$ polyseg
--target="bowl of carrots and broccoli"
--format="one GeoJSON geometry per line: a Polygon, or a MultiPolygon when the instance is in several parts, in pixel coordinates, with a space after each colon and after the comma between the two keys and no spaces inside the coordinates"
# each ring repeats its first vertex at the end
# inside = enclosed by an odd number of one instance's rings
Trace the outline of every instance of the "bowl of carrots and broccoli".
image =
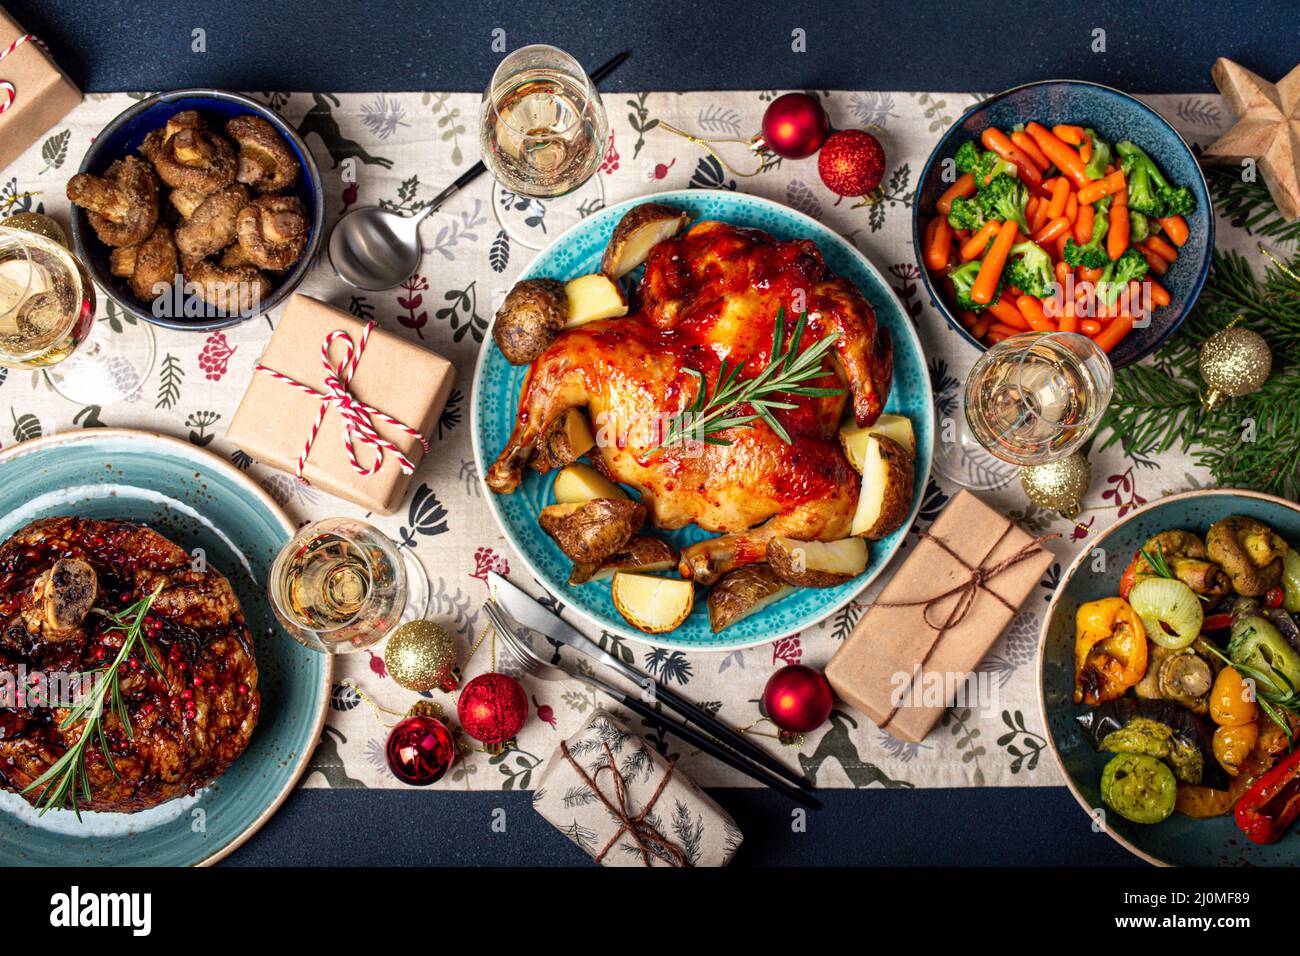
{"type": "Polygon", "coordinates": [[[1205,180],[1191,148],[1168,122],[1149,106],[1118,90],[1084,81],[1046,81],[1013,88],[976,105],[945,132],[923,169],[913,215],[913,237],[923,281],[933,302],[959,334],[980,349],[1021,332],[1061,330],[1089,335],[1120,369],[1153,353],[1187,316],[1210,269],[1215,220],[1205,180]]]}

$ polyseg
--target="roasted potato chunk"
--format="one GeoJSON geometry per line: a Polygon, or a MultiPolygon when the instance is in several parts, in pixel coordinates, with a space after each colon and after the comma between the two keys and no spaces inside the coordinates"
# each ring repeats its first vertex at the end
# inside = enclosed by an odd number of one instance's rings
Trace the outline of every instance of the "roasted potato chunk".
{"type": "Polygon", "coordinates": [[[776,536],[769,540],[766,551],[766,563],[775,575],[783,581],[795,586],[819,588],[839,586],[865,571],[868,558],[867,542],[859,536],[828,542],[813,541],[805,542],[786,537],[776,536]]]}
{"type": "Polygon", "coordinates": [[[598,565],[576,562],[568,579],[569,584],[580,584],[589,581],[611,577],[618,571],[644,572],[668,570],[676,566],[677,556],[672,547],[663,540],[650,536],[635,536],[623,548],[611,555],[598,565]]]}
{"type": "Polygon", "coordinates": [[[744,565],[727,573],[711,588],[707,601],[711,630],[716,633],[754,613],[792,592],[795,587],[783,581],[768,566],[761,564],[744,565]]]}
{"type": "Polygon", "coordinates": [[[595,446],[595,441],[585,414],[577,408],[571,408],[551,422],[539,440],[530,463],[532,468],[542,474],[555,468],[569,465],[595,446]]]}
{"type": "Polygon", "coordinates": [[[625,499],[594,499],[587,502],[551,505],[542,509],[538,520],[542,529],[555,540],[560,549],[575,563],[598,564],[625,546],[644,523],[647,511],[645,504],[625,499]]]}
{"type": "Polygon", "coordinates": [[[894,440],[906,450],[910,456],[915,457],[915,438],[911,421],[906,416],[889,413],[883,413],[872,426],[859,427],[851,420],[840,427],[839,434],[842,446],[852,467],[861,474],[863,470],[869,438],[873,435],[883,435],[894,440]]]}
{"type": "Polygon", "coordinates": [[[663,577],[618,571],[615,576],[610,592],[616,608],[629,624],[646,633],[656,634],[671,631],[681,624],[693,609],[694,589],[692,582],[678,578],[663,577]]]}
{"type": "Polygon", "coordinates": [[[567,298],[567,328],[575,328],[598,320],[626,316],[629,309],[627,299],[621,288],[608,277],[602,274],[592,274],[579,277],[567,282],[564,287],[567,298]]]}
{"type": "Polygon", "coordinates": [[[914,476],[912,458],[899,443],[883,435],[870,435],[863,466],[863,476],[858,506],[851,528],[851,534],[875,540],[885,537],[898,529],[906,521],[912,505],[914,476]]]}
{"type": "Polygon", "coordinates": [[[563,283],[549,279],[528,279],[516,283],[496,314],[492,330],[492,337],[508,361],[515,365],[529,364],[542,354],[564,327],[568,319],[568,300],[563,283]]]}
{"type": "Polygon", "coordinates": [[[680,233],[690,221],[690,215],[682,210],[659,203],[643,203],[632,208],[624,215],[614,230],[602,257],[601,272],[612,279],[617,280],[644,263],[655,245],[680,233]]]}
{"type": "Polygon", "coordinates": [[[553,487],[555,502],[559,504],[578,503],[600,498],[620,499],[629,497],[621,488],[587,464],[577,462],[565,466],[556,477],[553,487]]]}

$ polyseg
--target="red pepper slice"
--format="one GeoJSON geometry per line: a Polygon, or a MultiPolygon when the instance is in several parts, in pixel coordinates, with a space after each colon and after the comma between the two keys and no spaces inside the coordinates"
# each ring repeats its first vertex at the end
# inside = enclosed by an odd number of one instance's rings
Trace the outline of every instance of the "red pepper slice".
{"type": "Polygon", "coordinates": [[[1209,631],[1228,630],[1232,625],[1232,614],[1225,612],[1211,615],[1204,618],[1202,629],[1209,631]]]}
{"type": "Polygon", "coordinates": [[[1300,750],[1292,753],[1260,779],[1237,803],[1234,814],[1238,827],[1254,843],[1264,845],[1276,842],[1300,814],[1300,750]]]}
{"type": "Polygon", "coordinates": [[[1139,562],[1142,557],[1140,549],[1134,556],[1131,562],[1121,576],[1119,587],[1120,597],[1126,600],[1136,583],[1136,570],[1139,562]]]}

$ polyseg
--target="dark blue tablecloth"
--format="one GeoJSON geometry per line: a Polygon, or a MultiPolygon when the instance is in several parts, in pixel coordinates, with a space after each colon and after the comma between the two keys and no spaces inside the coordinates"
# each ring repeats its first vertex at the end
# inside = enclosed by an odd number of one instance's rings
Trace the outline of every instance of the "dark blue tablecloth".
{"type": "MultiPolygon", "coordinates": [[[[152,90],[201,85],[241,90],[479,90],[501,54],[492,51],[493,31],[501,29],[508,49],[532,42],[554,42],[593,66],[623,48],[634,55],[604,87],[618,90],[779,89],[996,90],[1045,77],[1084,78],[1139,92],[1208,91],[1213,59],[1226,55],[1272,79],[1296,65],[1300,4],[1288,2],[1141,3],[1094,0],[1086,4],[967,3],[655,0],[633,4],[619,0],[418,2],[333,3],[328,0],[233,0],[229,2],[110,0],[4,0],[4,8],[53,47],[61,62],[86,91],[152,90]],[[193,30],[204,30],[206,53],[192,53],[193,30]],[[794,31],[801,31],[806,52],[793,52],[794,31]]],[[[713,794],[736,817],[747,837],[737,864],[1130,864],[1134,859],[1090,825],[1065,789],[991,789],[825,792],[826,810],[809,815],[806,832],[792,827],[789,803],[765,790],[721,790],[713,794]]],[[[312,789],[295,793],[261,833],[229,858],[230,864],[426,864],[499,865],[583,863],[587,858],[533,813],[526,794],[312,789]],[[497,808],[505,809],[505,832],[491,826],[497,808]]]]}

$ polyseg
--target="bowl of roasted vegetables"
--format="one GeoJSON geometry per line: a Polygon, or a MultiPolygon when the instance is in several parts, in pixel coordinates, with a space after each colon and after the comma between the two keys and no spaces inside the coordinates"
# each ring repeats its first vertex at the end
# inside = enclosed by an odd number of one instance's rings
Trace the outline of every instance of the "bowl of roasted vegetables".
{"type": "Polygon", "coordinates": [[[1189,145],[1159,114],[1133,97],[1105,86],[1075,81],[1047,81],[1014,88],[979,104],[947,131],[926,163],[913,216],[914,243],[924,282],[934,303],[963,337],[981,349],[1021,332],[1061,330],[1088,335],[1108,353],[1115,368],[1125,367],[1152,353],[1188,314],[1208,272],[1213,244],[1213,214],[1204,179],[1189,145]]]}
{"type": "Polygon", "coordinates": [[[1129,849],[1152,862],[1179,865],[1296,864],[1300,854],[1300,636],[1300,505],[1249,491],[1205,490],[1170,496],[1130,513],[1083,550],[1066,572],[1047,613],[1039,646],[1040,699],[1050,744],[1074,794],[1092,819],[1077,824],[1100,827],[1129,849]]]}

